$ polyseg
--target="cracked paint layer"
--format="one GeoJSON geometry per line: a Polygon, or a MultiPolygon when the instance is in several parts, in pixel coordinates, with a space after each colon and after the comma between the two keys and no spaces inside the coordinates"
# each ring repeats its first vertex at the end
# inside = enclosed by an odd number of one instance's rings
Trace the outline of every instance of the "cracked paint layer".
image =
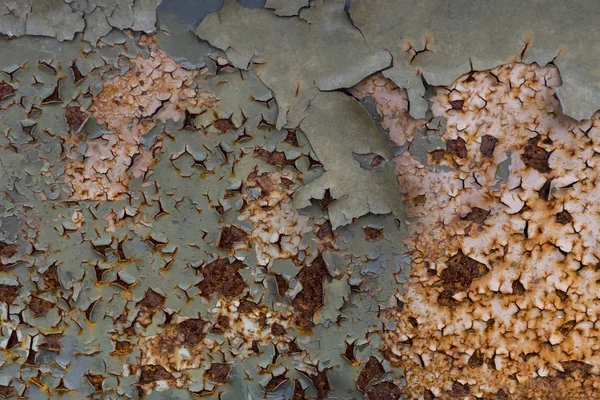
{"type": "Polygon", "coordinates": [[[476,10],[468,3],[359,1],[218,1],[199,4],[178,0],[4,2],[0,17],[0,125],[0,245],[0,398],[273,399],[596,398],[600,362],[596,358],[596,275],[600,259],[596,249],[596,116],[597,100],[595,53],[586,49],[580,32],[595,16],[588,3],[531,15],[532,5],[493,2],[476,10]],[[497,34],[481,39],[481,25],[497,34]]]}
{"type": "MultiPolygon", "coordinates": [[[[395,329],[384,333],[385,351],[389,358],[406,370],[407,393],[412,397],[477,396],[524,397],[553,395],[556,385],[571,393],[591,393],[597,364],[594,360],[594,275],[598,265],[593,212],[595,184],[594,151],[595,119],[578,122],[563,114],[553,88],[561,83],[557,67],[516,63],[462,76],[449,87],[439,87],[430,101],[433,116],[446,119],[445,149],[430,150],[427,166],[411,155],[411,146],[395,159],[399,181],[410,222],[408,244],[413,262],[410,277],[398,295],[396,308],[388,311],[388,316],[398,321],[395,329]],[[506,177],[501,171],[501,165],[509,156],[510,162],[506,177]],[[590,375],[583,383],[580,368],[590,375]]],[[[390,115],[389,109],[405,107],[405,94],[380,76],[367,79],[354,91],[360,96],[374,95],[384,124],[390,127],[390,137],[400,145],[407,139],[391,135],[396,128],[408,125],[402,113],[390,115]]],[[[412,121],[406,134],[416,134],[420,121],[412,121]]]]}

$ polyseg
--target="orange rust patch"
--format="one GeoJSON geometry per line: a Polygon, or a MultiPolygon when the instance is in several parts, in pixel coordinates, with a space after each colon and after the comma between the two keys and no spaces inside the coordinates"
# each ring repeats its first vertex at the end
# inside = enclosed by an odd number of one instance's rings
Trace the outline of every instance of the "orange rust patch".
{"type": "MultiPolygon", "coordinates": [[[[441,170],[425,168],[408,150],[394,159],[407,215],[410,220],[407,244],[411,249],[412,268],[408,280],[396,297],[405,307],[389,309],[386,314],[397,321],[396,330],[383,332],[383,355],[406,370],[406,388],[402,389],[409,398],[483,397],[524,398],[554,398],[549,388],[568,387],[577,395],[590,389],[580,376],[562,376],[570,361],[590,364],[590,374],[600,374],[600,357],[594,350],[598,344],[595,316],[600,310],[595,297],[599,289],[596,267],[600,260],[597,232],[600,225],[600,207],[597,203],[599,181],[596,150],[600,145],[600,120],[598,116],[586,121],[576,121],[563,114],[553,88],[561,82],[555,67],[515,63],[463,76],[448,88],[440,88],[431,100],[433,115],[447,120],[444,136],[448,149],[429,152],[429,161],[449,168],[441,170]],[[463,103],[459,106],[452,104],[458,95],[463,103]],[[508,169],[508,176],[499,176],[502,168],[508,169]]],[[[389,106],[389,98],[398,94],[391,89],[379,96],[378,111],[389,106]]],[[[556,389],[567,398],[573,398],[566,390],[556,389]]],[[[381,84],[370,91],[382,90],[381,84]]]]}

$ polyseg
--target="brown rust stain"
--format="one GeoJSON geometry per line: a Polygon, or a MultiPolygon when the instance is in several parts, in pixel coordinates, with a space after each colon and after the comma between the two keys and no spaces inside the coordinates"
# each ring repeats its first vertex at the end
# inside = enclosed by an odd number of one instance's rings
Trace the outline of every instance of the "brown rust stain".
{"type": "Polygon", "coordinates": [[[163,366],[159,365],[144,365],[139,369],[141,370],[139,379],[138,383],[142,385],[162,380],[173,380],[174,378],[172,374],[166,370],[163,366]]]}
{"type": "Polygon", "coordinates": [[[79,133],[89,118],[89,113],[84,110],[78,106],[68,106],[64,108],[64,113],[65,119],[71,131],[75,133],[79,133]]]}
{"type": "Polygon", "coordinates": [[[471,221],[469,222],[474,222],[479,225],[482,225],[490,214],[490,210],[485,210],[481,208],[477,207],[473,207],[469,213],[468,213],[463,217],[461,217],[462,220],[471,221]]]}
{"type": "Polygon", "coordinates": [[[268,392],[272,392],[276,390],[280,385],[288,380],[285,375],[286,374],[280,374],[282,375],[273,376],[265,386],[265,391],[268,392]]]}
{"type": "Polygon", "coordinates": [[[15,93],[16,90],[9,84],[4,81],[3,80],[0,84],[0,100],[2,100],[7,97],[15,93]]]}
{"type": "Polygon", "coordinates": [[[460,137],[455,139],[451,139],[446,141],[446,152],[454,155],[462,159],[466,159],[468,154],[467,150],[466,143],[464,139],[460,137]]]}
{"type": "Polygon", "coordinates": [[[54,333],[52,334],[48,334],[43,336],[43,341],[39,344],[39,348],[44,349],[49,351],[60,352],[61,346],[61,342],[63,338],[63,333],[54,333]]]}
{"type": "Polygon", "coordinates": [[[138,304],[138,306],[142,307],[148,310],[156,310],[162,307],[166,301],[166,297],[153,290],[153,289],[149,288],[146,292],[144,297],[138,304]]]}
{"type": "Polygon", "coordinates": [[[227,380],[229,376],[232,366],[228,364],[218,363],[212,363],[209,369],[205,373],[205,378],[212,382],[219,384],[224,384],[227,380]]]}
{"type": "Polygon", "coordinates": [[[306,400],[306,389],[303,388],[299,380],[295,378],[294,383],[294,387],[292,396],[292,400],[306,400]]]}
{"type": "Polygon", "coordinates": [[[246,266],[240,261],[236,260],[232,262],[225,258],[220,258],[204,266],[202,270],[204,278],[201,282],[197,284],[201,295],[207,297],[214,293],[227,298],[232,298],[241,295],[247,286],[246,283],[238,271],[246,266]]]}
{"type": "Polygon", "coordinates": [[[98,374],[88,373],[84,375],[84,376],[89,383],[96,392],[100,392],[103,391],[103,386],[102,386],[105,379],[104,375],[98,374]]]}
{"type": "Polygon", "coordinates": [[[301,329],[310,329],[313,325],[312,319],[314,314],[323,303],[323,281],[329,274],[325,262],[320,254],[311,264],[302,268],[296,278],[302,284],[302,290],[297,294],[292,303],[295,311],[295,322],[301,329]]]}
{"type": "Polygon", "coordinates": [[[379,229],[368,226],[367,226],[363,228],[364,237],[366,241],[368,241],[379,240],[384,239],[383,229],[381,228],[379,229]]]}
{"type": "Polygon", "coordinates": [[[0,257],[7,258],[11,258],[15,255],[16,255],[18,249],[18,245],[1,241],[0,242],[0,257]]]}
{"type": "Polygon", "coordinates": [[[498,142],[498,139],[493,136],[489,135],[485,135],[481,137],[480,151],[482,156],[486,158],[489,158],[493,156],[495,148],[498,142]]]}
{"type": "Polygon", "coordinates": [[[32,295],[29,302],[28,306],[31,311],[37,316],[42,316],[48,313],[50,309],[54,307],[54,303],[41,298],[37,296],[32,295]]]}
{"type": "Polygon", "coordinates": [[[48,290],[56,290],[61,288],[58,272],[58,266],[55,262],[54,264],[50,265],[43,274],[43,277],[45,285],[48,290]]]}
{"type": "Polygon", "coordinates": [[[222,133],[226,133],[230,131],[235,130],[237,129],[233,123],[230,118],[228,119],[218,119],[213,122],[213,126],[222,133]]]}
{"type": "Polygon", "coordinates": [[[14,285],[0,284],[0,302],[3,302],[9,305],[13,303],[16,298],[18,297],[18,293],[20,289],[20,286],[14,285]]]}
{"type": "Polygon", "coordinates": [[[14,387],[9,385],[0,385],[0,397],[5,398],[9,398],[13,396],[16,392],[16,391],[14,387]]]}
{"type": "Polygon", "coordinates": [[[124,356],[128,354],[132,351],[133,346],[131,342],[127,341],[116,341],[115,346],[115,350],[113,350],[110,354],[120,356],[124,356]]]}
{"type": "Polygon", "coordinates": [[[327,399],[328,395],[331,390],[331,386],[329,380],[327,376],[327,370],[319,371],[314,374],[309,374],[308,376],[312,383],[317,393],[317,399],[327,399]]]}
{"type": "Polygon", "coordinates": [[[365,400],[399,400],[403,394],[402,390],[395,384],[391,382],[381,382],[377,384],[370,387],[366,393],[365,400]]]}
{"type": "Polygon", "coordinates": [[[266,162],[271,165],[281,167],[288,166],[295,167],[295,160],[288,160],[284,152],[282,151],[273,151],[269,152],[268,150],[264,149],[255,149],[254,154],[255,157],[263,159],[266,162]]]}
{"type": "Polygon", "coordinates": [[[374,380],[380,379],[386,373],[380,361],[375,357],[371,356],[361,371],[357,379],[357,384],[360,390],[364,391],[370,383],[374,380]]]}
{"type": "Polygon", "coordinates": [[[209,323],[199,318],[194,318],[192,319],[188,319],[182,322],[177,325],[177,330],[183,335],[183,339],[185,343],[195,345],[199,343],[204,339],[205,335],[204,328],[209,323]]]}
{"type": "Polygon", "coordinates": [[[524,164],[528,167],[532,168],[541,173],[547,173],[551,172],[549,161],[550,153],[543,148],[538,146],[534,142],[526,145],[522,154],[521,153],[521,158],[524,164]]]}
{"type": "Polygon", "coordinates": [[[221,249],[229,250],[233,249],[236,243],[245,242],[248,236],[246,232],[240,228],[234,225],[230,225],[228,226],[224,226],[221,230],[217,240],[217,247],[221,249]]]}

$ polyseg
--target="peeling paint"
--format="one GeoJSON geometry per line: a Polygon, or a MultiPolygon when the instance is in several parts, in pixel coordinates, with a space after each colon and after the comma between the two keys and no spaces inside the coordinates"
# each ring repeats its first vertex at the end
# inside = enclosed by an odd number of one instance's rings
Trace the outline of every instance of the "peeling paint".
{"type": "Polygon", "coordinates": [[[470,3],[359,1],[217,1],[198,4],[184,0],[5,2],[0,18],[0,162],[0,346],[4,350],[0,370],[0,398],[183,399],[275,399],[596,398],[600,362],[596,358],[596,212],[597,61],[585,43],[594,43],[594,10],[581,1],[571,7],[492,2],[477,8],[470,3]]]}

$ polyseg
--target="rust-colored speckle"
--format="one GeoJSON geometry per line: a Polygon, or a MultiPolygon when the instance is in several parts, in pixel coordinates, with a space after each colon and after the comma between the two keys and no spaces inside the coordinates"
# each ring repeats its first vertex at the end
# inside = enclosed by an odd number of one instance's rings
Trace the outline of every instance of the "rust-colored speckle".
{"type": "Polygon", "coordinates": [[[61,101],[60,94],[60,80],[58,80],[56,85],[52,93],[41,101],[41,104],[47,104],[58,103],[61,101]]]}
{"type": "Polygon", "coordinates": [[[238,311],[241,313],[249,313],[253,311],[254,309],[258,307],[258,304],[254,302],[250,301],[246,299],[242,299],[238,307],[238,311]]]}
{"type": "Polygon", "coordinates": [[[76,63],[76,60],[73,60],[71,65],[70,68],[72,72],[73,76],[73,81],[76,86],[80,84],[85,78],[85,77],[81,72],[78,67],[76,63]]]}
{"type": "Polygon", "coordinates": [[[279,274],[275,274],[276,284],[277,284],[278,294],[281,296],[285,296],[286,293],[289,288],[289,283],[283,276],[279,274]]]}
{"type": "Polygon", "coordinates": [[[15,330],[13,330],[5,346],[6,351],[7,350],[9,350],[20,344],[20,342],[18,338],[17,331],[15,330]]]}
{"type": "Polygon", "coordinates": [[[328,219],[327,221],[326,221],[322,224],[319,227],[316,234],[319,239],[324,240],[333,237],[333,231],[331,223],[328,219]]]}
{"type": "Polygon", "coordinates": [[[450,395],[453,397],[464,397],[469,395],[470,391],[470,386],[467,384],[461,384],[460,382],[454,381],[456,382],[453,382],[451,391],[450,395]]]}
{"type": "Polygon", "coordinates": [[[567,336],[575,327],[577,324],[578,323],[574,320],[570,320],[561,325],[558,329],[558,330],[563,336],[567,336]]]}
{"type": "Polygon", "coordinates": [[[287,130],[287,134],[285,139],[283,140],[288,143],[295,147],[299,147],[299,144],[296,131],[294,130],[287,130]]]}
{"type": "Polygon", "coordinates": [[[115,346],[115,350],[110,353],[114,355],[123,356],[129,354],[131,351],[133,346],[132,345],[129,341],[116,341],[115,346]]]}
{"type": "Polygon", "coordinates": [[[350,343],[346,342],[345,352],[342,355],[345,359],[353,365],[354,365],[358,364],[358,360],[355,358],[354,349],[355,351],[355,346],[354,341],[350,343]]]}
{"type": "Polygon", "coordinates": [[[369,165],[369,169],[375,169],[385,163],[385,158],[379,155],[375,155],[372,159],[369,165]]]}
{"type": "Polygon", "coordinates": [[[44,349],[50,351],[60,352],[63,335],[62,333],[56,333],[44,335],[43,340],[39,345],[39,348],[44,349]]]}
{"type": "Polygon", "coordinates": [[[480,350],[478,348],[471,356],[468,361],[468,365],[470,368],[474,368],[481,367],[483,364],[484,360],[480,350]]]}
{"type": "Polygon", "coordinates": [[[520,295],[518,296],[525,294],[526,291],[523,285],[519,280],[516,280],[511,283],[512,288],[512,293],[515,295],[520,295]]]}
{"type": "Polygon", "coordinates": [[[310,379],[317,393],[317,399],[327,399],[328,395],[331,388],[327,375],[327,370],[317,372],[316,374],[309,375],[309,379],[310,379]]]}
{"type": "Polygon", "coordinates": [[[470,286],[473,280],[482,277],[488,272],[488,268],[483,264],[467,256],[461,252],[458,252],[447,261],[447,268],[442,271],[440,275],[440,278],[445,285],[453,286],[460,290],[464,290],[470,286]]]}
{"type": "Polygon", "coordinates": [[[446,155],[446,150],[441,149],[437,149],[430,152],[429,152],[432,162],[437,163],[444,159],[445,153],[446,155]]]}
{"type": "Polygon", "coordinates": [[[213,328],[212,331],[223,332],[229,329],[230,323],[230,319],[228,316],[224,315],[220,315],[217,319],[216,324],[213,328]]]}
{"type": "Polygon", "coordinates": [[[14,387],[13,386],[5,385],[0,385],[0,397],[4,398],[8,398],[12,397],[15,393],[16,392],[14,387]]]}
{"type": "Polygon", "coordinates": [[[305,396],[306,389],[303,388],[299,380],[295,378],[294,383],[294,388],[292,396],[292,400],[306,400],[306,394],[305,396]]]}
{"type": "Polygon", "coordinates": [[[268,392],[272,392],[283,383],[287,381],[287,379],[284,374],[281,375],[273,376],[270,380],[265,387],[265,391],[268,392]]]}
{"type": "Polygon", "coordinates": [[[332,196],[330,190],[331,189],[326,189],[324,193],[323,197],[320,201],[320,204],[322,208],[327,208],[327,206],[335,200],[332,196]]]}

